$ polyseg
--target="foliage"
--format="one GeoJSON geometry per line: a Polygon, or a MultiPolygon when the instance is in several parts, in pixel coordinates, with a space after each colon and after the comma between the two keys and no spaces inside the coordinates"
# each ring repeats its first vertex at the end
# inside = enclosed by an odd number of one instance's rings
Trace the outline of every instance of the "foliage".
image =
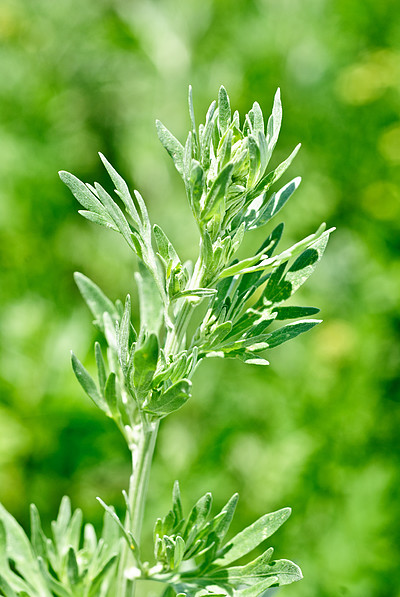
{"type": "Polygon", "coordinates": [[[124,492],[127,512],[121,520],[112,508],[98,499],[126,541],[109,536],[106,523],[101,541],[80,545],[80,513],[71,516],[68,498],[62,503],[58,519],[53,526],[54,544],[43,535],[35,507],[32,511],[32,548],[14,519],[3,511],[3,568],[0,573],[4,596],[40,594],[41,590],[64,597],[68,595],[132,595],[138,578],[166,583],[170,592],[189,596],[212,595],[259,596],[269,587],[288,584],[302,578],[298,566],[287,560],[271,561],[272,548],[244,566],[229,566],[268,538],[286,519],[290,511],[286,509],[266,515],[223,545],[238,499],[235,494],[218,515],[210,520],[211,493],[201,497],[184,520],[178,484],[174,487],[173,508],[164,519],[158,519],[155,529],[155,553],[157,564],[152,568],[142,560],[141,528],[151,461],[160,420],[181,408],[190,399],[193,374],[201,361],[209,357],[237,358],[251,364],[268,365],[263,353],[314,327],[320,320],[300,318],[317,312],[315,308],[283,305],[312,274],[323,254],[330,231],[323,225],[313,234],[277,254],[284,225],[275,227],[252,258],[236,259],[246,232],[266,224],[278,213],[300,183],[298,177],[275,193],[270,189],[289,166],[299,147],[274,170],[266,171],[280,131],[282,112],[279,89],[267,125],[257,101],[241,123],[238,111],[232,114],[228,94],[221,86],[217,102],[211,104],[204,123],[196,128],[191,91],[189,87],[190,131],[184,146],[157,120],[158,135],[182,177],[201,240],[197,263],[183,262],[171,242],[159,226],[151,227],[147,207],[137,190],[132,197],[125,182],[104,156],[100,156],[114,185],[118,199],[114,199],[100,184],[85,184],[67,171],[59,174],[84,209],[79,212],[89,220],[119,232],[140,261],[136,277],[140,308],[140,325],[137,332],[131,320],[131,298],[113,303],[91,279],[77,272],[75,279],[107,346],[105,360],[100,343],[95,343],[97,383],[73,353],[71,365],[81,386],[97,407],[115,422],[132,454],[132,472],[128,493],[124,492]],[[203,322],[190,333],[191,318],[200,310],[203,314],[203,322]],[[111,578],[107,573],[116,564],[118,569],[111,578]],[[275,327],[274,321],[295,320],[275,327]]]}

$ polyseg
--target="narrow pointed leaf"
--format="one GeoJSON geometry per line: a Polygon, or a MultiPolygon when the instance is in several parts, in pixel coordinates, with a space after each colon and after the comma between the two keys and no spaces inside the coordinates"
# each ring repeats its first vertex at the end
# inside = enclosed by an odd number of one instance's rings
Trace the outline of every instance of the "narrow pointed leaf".
{"type": "Polygon", "coordinates": [[[176,168],[181,175],[183,174],[183,146],[162,123],[158,120],[156,120],[156,128],[158,136],[162,144],[172,158],[174,162],[176,168]]]}

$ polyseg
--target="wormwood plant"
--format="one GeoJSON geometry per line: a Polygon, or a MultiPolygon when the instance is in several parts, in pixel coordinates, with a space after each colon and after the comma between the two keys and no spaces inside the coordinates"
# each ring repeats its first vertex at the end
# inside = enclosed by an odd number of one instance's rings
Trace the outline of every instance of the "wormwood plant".
{"type": "Polygon", "coordinates": [[[114,304],[86,275],[75,273],[76,284],[94,317],[94,324],[104,337],[105,351],[97,341],[94,347],[97,370],[96,381],[73,353],[72,367],[81,386],[98,408],[114,421],[126,441],[132,457],[132,473],[127,492],[123,491],[126,512],[120,519],[113,508],[98,498],[105,511],[103,531],[98,538],[91,524],[82,525],[82,511],[71,512],[70,500],[64,496],[50,538],[44,534],[36,506],[31,506],[31,540],[8,512],[0,505],[0,594],[9,597],[95,597],[132,597],[138,579],[163,582],[166,596],[193,597],[212,596],[257,597],[270,588],[291,583],[302,578],[299,567],[287,559],[273,560],[272,546],[245,565],[234,564],[270,537],[290,517],[289,507],[263,516],[234,537],[226,540],[239,495],[233,495],[219,513],[212,513],[212,495],[207,493],[185,514],[182,505],[178,482],[174,482],[171,511],[156,520],[154,528],[154,562],[143,561],[141,554],[141,529],[151,463],[160,421],[183,406],[191,396],[191,379],[200,362],[209,357],[237,358],[249,364],[268,365],[265,355],[273,348],[314,327],[320,320],[307,318],[319,309],[285,304],[312,273],[324,252],[330,232],[324,226],[288,249],[277,252],[284,224],[275,226],[253,256],[238,260],[235,256],[246,233],[271,222],[301,183],[298,177],[274,192],[270,191],[298,153],[299,145],[276,169],[266,171],[280,131],[282,114],[279,89],[265,130],[263,114],[257,101],[241,123],[238,111],[232,113],[227,92],[222,86],[203,123],[196,127],[191,91],[189,87],[189,108],[191,127],[184,146],[157,120],[157,133],[183,180],[187,197],[199,231],[200,247],[196,264],[182,261],[170,240],[158,225],[151,227],[145,203],[137,190],[131,196],[127,185],[103,155],[99,154],[118,195],[113,198],[102,186],[85,184],[67,171],[59,174],[84,209],[79,212],[87,219],[120,233],[139,260],[139,269],[135,277],[139,296],[140,326],[137,331],[132,324],[130,295],[114,304]],[[190,320],[199,312],[202,322],[191,333],[190,320]]]}

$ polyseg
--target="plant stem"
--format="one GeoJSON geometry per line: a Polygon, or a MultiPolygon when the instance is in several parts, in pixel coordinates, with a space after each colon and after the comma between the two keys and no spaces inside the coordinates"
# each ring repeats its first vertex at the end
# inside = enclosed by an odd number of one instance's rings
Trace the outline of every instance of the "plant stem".
{"type": "MultiPolygon", "coordinates": [[[[132,450],[132,474],[130,480],[128,497],[129,501],[129,515],[126,521],[126,527],[132,534],[139,545],[142,526],[145,502],[148,487],[151,465],[159,424],[159,422],[148,423],[147,421],[143,421],[141,428],[139,441],[135,450],[132,450]]],[[[120,589],[119,597],[133,597],[135,590],[135,581],[128,579],[125,575],[126,569],[130,559],[129,554],[131,553],[126,542],[123,543],[118,575],[118,585],[120,589]]]]}

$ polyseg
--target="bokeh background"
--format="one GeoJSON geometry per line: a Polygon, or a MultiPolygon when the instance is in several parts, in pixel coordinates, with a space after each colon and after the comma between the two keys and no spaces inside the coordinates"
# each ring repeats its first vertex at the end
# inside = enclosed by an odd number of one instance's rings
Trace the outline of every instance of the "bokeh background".
{"type": "MultiPolygon", "coordinates": [[[[2,0],[0,7],[0,191],[1,312],[0,327],[0,499],[26,527],[29,502],[37,502],[47,528],[64,492],[98,525],[102,514],[94,496],[122,506],[121,488],[126,487],[130,460],[118,432],[85,398],[70,369],[69,351],[72,347],[89,368],[93,365],[92,343],[96,336],[89,314],[73,283],[72,274],[76,269],[90,276],[114,299],[134,291],[135,260],[119,237],[78,217],[77,204],[56,176],[59,169],[69,170],[85,180],[108,184],[96,153],[100,149],[146,199],[153,221],[161,223],[185,259],[195,256],[198,241],[180,178],[156,137],[154,121],[157,116],[182,140],[188,128],[187,85],[193,84],[197,119],[201,119],[222,82],[228,90],[232,105],[244,113],[256,99],[268,114],[276,87],[283,89],[284,121],[274,163],[285,157],[299,140],[304,146],[287,176],[303,175],[302,185],[284,211],[286,246],[315,230],[322,220],[337,227],[321,265],[297,298],[303,305],[320,305],[324,323],[315,330],[271,352],[269,369],[228,361],[207,362],[196,374],[193,400],[163,424],[155,457],[147,512],[146,535],[150,542],[151,521],[166,510],[174,478],[179,478],[187,508],[205,491],[212,490],[217,508],[237,489],[241,495],[235,529],[276,508],[291,505],[293,516],[272,541],[279,557],[289,557],[301,565],[306,579],[281,591],[288,597],[395,597],[400,595],[399,511],[400,335],[400,8],[397,0],[235,0],[95,0],[2,0]]],[[[262,230],[250,242],[255,249],[268,231],[262,230]]]]}

